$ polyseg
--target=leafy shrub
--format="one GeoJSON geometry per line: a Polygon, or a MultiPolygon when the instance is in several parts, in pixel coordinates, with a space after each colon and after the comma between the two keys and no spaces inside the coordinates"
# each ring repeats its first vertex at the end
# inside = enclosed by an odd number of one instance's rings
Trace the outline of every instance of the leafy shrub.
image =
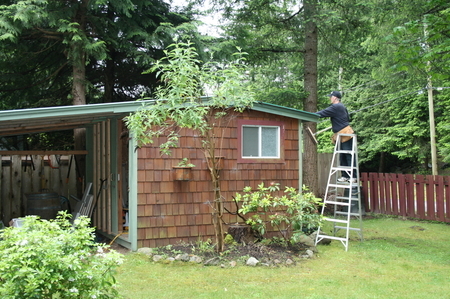
{"type": "Polygon", "coordinates": [[[34,298],[119,298],[112,270],[122,262],[122,255],[113,250],[109,249],[107,245],[95,242],[94,228],[89,226],[89,218],[81,217],[74,221],[74,226],[69,221],[70,215],[61,211],[57,218],[49,221],[40,219],[35,216],[26,216],[22,227],[9,227],[3,230],[0,234],[0,297],[13,299],[34,298]]]}
{"type": "Polygon", "coordinates": [[[286,186],[283,196],[275,196],[274,193],[280,191],[279,184],[271,184],[266,188],[262,182],[255,191],[248,186],[243,189],[243,194],[237,193],[234,199],[237,202],[243,202],[238,212],[244,215],[250,213],[255,213],[246,222],[263,236],[266,231],[267,222],[278,230],[285,240],[296,242],[298,237],[306,232],[316,228],[321,225],[322,217],[318,211],[318,207],[323,205],[320,198],[316,198],[304,185],[303,192],[298,192],[295,188],[286,186]]]}

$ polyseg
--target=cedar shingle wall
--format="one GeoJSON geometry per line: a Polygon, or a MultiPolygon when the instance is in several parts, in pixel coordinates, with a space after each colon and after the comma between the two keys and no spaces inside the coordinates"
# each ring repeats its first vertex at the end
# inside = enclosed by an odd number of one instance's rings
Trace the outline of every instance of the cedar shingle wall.
{"type": "MultiPolygon", "coordinates": [[[[212,184],[206,160],[202,151],[200,140],[192,130],[183,129],[180,134],[179,148],[172,149],[172,156],[161,156],[158,146],[163,142],[163,138],[153,144],[140,149],[138,155],[138,247],[156,247],[179,242],[196,242],[200,238],[204,240],[209,238],[214,240],[214,230],[211,217],[212,209],[208,203],[213,200],[212,184]],[[174,167],[184,157],[190,158],[190,162],[196,165],[192,170],[192,179],[188,181],[174,181],[174,167]]],[[[224,166],[221,172],[221,190],[226,202],[225,206],[231,211],[235,211],[235,205],[231,201],[233,195],[247,186],[255,188],[263,181],[267,186],[271,181],[279,183],[283,191],[285,186],[293,186],[298,188],[298,124],[297,120],[260,112],[248,111],[239,115],[221,130],[224,135],[221,150],[217,149],[217,156],[224,156],[224,166]],[[237,163],[238,150],[237,129],[237,118],[259,120],[282,121],[285,125],[285,163],[237,163]]],[[[224,219],[226,223],[232,223],[241,222],[237,216],[225,214],[224,219]]]]}

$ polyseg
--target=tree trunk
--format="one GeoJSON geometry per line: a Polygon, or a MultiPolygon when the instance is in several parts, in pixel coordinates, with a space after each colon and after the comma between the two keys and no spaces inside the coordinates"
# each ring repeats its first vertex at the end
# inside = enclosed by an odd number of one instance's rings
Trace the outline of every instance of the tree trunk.
{"type": "MultiPolygon", "coordinates": [[[[84,49],[82,43],[75,40],[71,46],[72,53],[73,76],[72,89],[73,105],[86,105],[86,54],[84,49]]],[[[86,157],[83,155],[79,155],[75,157],[77,162],[75,167],[78,167],[77,173],[81,176],[81,180],[77,180],[77,194],[80,199],[83,194],[83,180],[85,173],[86,157]]],[[[76,20],[79,25],[79,32],[84,35],[85,31],[88,0],[83,0],[79,10],[76,15],[76,20]]],[[[74,150],[86,150],[86,142],[85,137],[86,135],[84,128],[74,129],[74,150]]]]}
{"type": "Polygon", "coordinates": [[[380,152],[379,165],[378,171],[379,173],[383,173],[385,168],[385,152],[380,152]]]}
{"type": "Polygon", "coordinates": [[[215,229],[216,240],[217,244],[217,252],[223,252],[224,248],[224,233],[222,217],[223,217],[223,200],[221,195],[220,186],[220,182],[217,177],[215,178],[213,177],[212,181],[214,190],[213,221],[215,229]]]}
{"type": "MultiPolygon", "coordinates": [[[[73,97],[73,105],[86,105],[85,90],[85,67],[84,63],[74,64],[73,71],[73,87],[72,91],[73,97]]],[[[85,175],[86,168],[85,167],[86,163],[86,159],[85,155],[77,155],[75,158],[77,162],[75,167],[78,167],[77,173],[81,176],[77,182],[77,195],[80,199],[82,197],[84,190],[83,179],[85,175]]],[[[74,150],[86,150],[86,135],[85,128],[74,129],[74,150]]]]}
{"type": "MultiPolygon", "coordinates": [[[[303,110],[310,112],[317,112],[317,63],[318,41],[317,27],[315,21],[317,0],[306,0],[304,3],[304,9],[306,20],[305,31],[305,44],[304,67],[304,88],[308,95],[304,101],[303,110]]],[[[304,138],[303,171],[303,183],[308,186],[311,192],[317,196],[318,194],[318,182],[317,159],[317,147],[311,138],[304,138]]],[[[304,125],[306,125],[310,127],[313,132],[315,132],[317,128],[316,123],[309,123],[304,125]]]]}
{"type": "Polygon", "coordinates": [[[232,236],[234,240],[238,243],[253,243],[258,240],[258,238],[255,234],[250,225],[246,224],[242,224],[236,223],[237,224],[233,224],[228,227],[228,234],[232,236]]]}

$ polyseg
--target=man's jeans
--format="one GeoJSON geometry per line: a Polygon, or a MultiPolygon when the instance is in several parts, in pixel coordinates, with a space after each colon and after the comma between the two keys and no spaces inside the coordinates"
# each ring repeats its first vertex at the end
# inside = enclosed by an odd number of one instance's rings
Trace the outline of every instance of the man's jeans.
{"type": "MultiPolygon", "coordinates": [[[[350,167],[351,165],[351,159],[352,155],[350,154],[340,154],[340,165],[350,167]]],[[[341,142],[340,150],[352,151],[353,142],[353,138],[345,142],[341,142]]],[[[348,178],[349,178],[349,174],[345,171],[341,171],[342,176],[348,178]]],[[[353,178],[357,177],[356,171],[354,168],[353,174],[353,178]]],[[[354,167],[356,167],[356,160],[354,160],[354,167]]]]}

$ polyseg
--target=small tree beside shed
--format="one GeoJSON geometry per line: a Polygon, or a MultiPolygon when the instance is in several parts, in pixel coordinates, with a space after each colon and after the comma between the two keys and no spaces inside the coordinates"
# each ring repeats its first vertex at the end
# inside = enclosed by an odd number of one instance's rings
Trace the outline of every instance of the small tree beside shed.
{"type": "Polygon", "coordinates": [[[201,139],[203,151],[211,174],[211,180],[214,193],[213,202],[210,204],[213,210],[212,216],[217,244],[217,251],[224,251],[224,233],[222,217],[224,212],[223,199],[220,188],[220,145],[221,133],[217,128],[232,117],[232,110],[241,112],[246,108],[251,107],[254,101],[253,93],[246,84],[245,68],[243,53],[239,52],[235,54],[235,60],[227,63],[209,63],[203,64],[197,57],[198,55],[191,43],[178,42],[171,45],[165,52],[166,56],[157,62],[148,72],[157,72],[163,85],[158,88],[156,94],[156,102],[151,105],[145,105],[126,119],[127,126],[140,146],[154,142],[156,138],[162,135],[167,135],[167,141],[160,145],[161,154],[170,154],[170,148],[177,146],[179,137],[178,133],[181,128],[187,128],[197,131],[201,139]],[[203,96],[206,90],[211,90],[211,95],[206,101],[203,96]]]}

